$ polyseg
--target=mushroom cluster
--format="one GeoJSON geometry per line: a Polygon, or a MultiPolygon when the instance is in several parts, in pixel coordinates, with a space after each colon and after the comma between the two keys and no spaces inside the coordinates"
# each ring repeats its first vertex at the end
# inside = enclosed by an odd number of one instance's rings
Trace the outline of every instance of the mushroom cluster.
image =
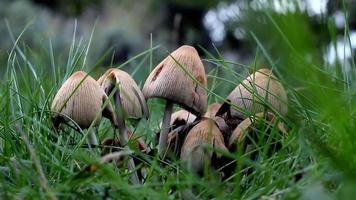
{"type": "MultiPolygon", "coordinates": [[[[55,96],[52,104],[53,120],[56,129],[62,123],[73,122],[78,129],[84,129],[98,125],[102,117],[106,117],[111,121],[115,133],[113,138],[105,139],[102,143],[106,148],[102,149],[103,155],[112,153],[120,148],[130,150],[133,144],[144,153],[152,155],[151,146],[139,137],[135,141],[131,141],[133,133],[125,124],[126,118],[149,118],[149,110],[146,102],[152,98],[160,98],[165,99],[166,103],[158,137],[158,156],[162,159],[178,159],[185,169],[201,176],[206,168],[218,169],[226,163],[223,158],[224,153],[250,149],[251,145],[247,138],[251,138],[256,133],[255,129],[262,124],[266,125],[270,128],[275,128],[283,135],[287,134],[286,128],[277,116],[286,116],[288,109],[286,91],[271,70],[265,68],[257,70],[240,83],[227,97],[222,104],[215,102],[208,107],[207,80],[203,63],[194,47],[184,45],[174,51],[153,69],[144,84],[142,91],[131,76],[124,71],[114,68],[107,70],[97,81],[83,71],[76,72],[65,81],[55,96]],[[182,108],[174,113],[174,104],[182,108]]],[[[132,171],[131,183],[140,183],[140,176],[136,174],[135,166],[139,161],[130,158],[126,161],[128,169],[132,171]]],[[[91,132],[89,136],[89,144],[100,146],[95,133],[91,132]]]]}

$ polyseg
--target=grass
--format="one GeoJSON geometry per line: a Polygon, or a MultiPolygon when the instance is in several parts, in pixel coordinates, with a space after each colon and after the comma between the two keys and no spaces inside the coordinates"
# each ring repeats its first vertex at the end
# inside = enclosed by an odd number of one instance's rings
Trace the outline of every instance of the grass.
{"type": "MultiPolygon", "coordinates": [[[[322,51],[313,42],[313,34],[305,21],[303,15],[293,14],[281,16],[265,11],[250,14],[267,21],[259,26],[249,26],[255,23],[247,23],[251,43],[256,53],[252,64],[235,63],[224,59],[219,52],[206,52],[207,57],[202,60],[215,68],[207,73],[209,86],[205,89],[209,95],[209,103],[222,102],[230,91],[243,80],[247,73],[241,74],[235,71],[252,71],[264,64],[270,66],[279,77],[287,89],[289,98],[289,115],[285,118],[279,115],[279,120],[285,122],[288,128],[288,137],[277,137],[282,144],[281,150],[268,155],[272,137],[279,136],[277,131],[268,132],[266,127],[254,131],[259,135],[269,135],[266,140],[256,140],[255,149],[261,155],[256,159],[251,159],[251,152],[221,153],[235,160],[237,165],[232,177],[221,182],[216,173],[207,173],[201,178],[189,173],[180,167],[179,161],[165,162],[155,157],[147,157],[147,178],[142,186],[128,184],[129,174],[125,167],[117,168],[112,164],[100,165],[100,155],[78,144],[87,133],[79,134],[67,126],[61,134],[56,134],[51,123],[49,109],[55,93],[70,74],[77,70],[84,69],[95,78],[99,77],[100,63],[109,54],[105,54],[92,66],[87,66],[86,59],[91,48],[90,41],[95,35],[93,30],[87,44],[76,37],[74,29],[67,62],[58,61],[49,41],[49,48],[44,48],[40,56],[20,41],[27,27],[19,34],[14,34],[8,24],[8,31],[13,41],[13,48],[9,50],[8,61],[0,85],[0,195],[1,199],[89,199],[100,199],[106,197],[114,199],[172,199],[181,198],[182,192],[193,187],[198,198],[235,199],[271,199],[278,198],[289,199],[310,198],[315,199],[330,198],[344,199],[355,193],[353,189],[356,185],[355,162],[356,142],[355,108],[355,85],[353,81],[355,74],[355,63],[351,62],[351,73],[341,73],[346,61],[329,66],[322,59],[322,51]],[[84,170],[87,165],[95,166],[96,170],[84,170]]],[[[155,142],[155,134],[163,114],[164,101],[155,99],[148,102],[151,115],[149,119],[138,122],[131,121],[128,126],[149,143],[155,142]]],[[[152,69],[154,64],[152,58],[160,48],[151,42],[151,47],[119,66],[135,65],[134,74],[141,85],[148,73],[147,66],[152,69]]],[[[100,141],[113,134],[108,120],[103,120],[98,129],[100,141]]],[[[344,37],[349,38],[347,30],[344,37]]]]}

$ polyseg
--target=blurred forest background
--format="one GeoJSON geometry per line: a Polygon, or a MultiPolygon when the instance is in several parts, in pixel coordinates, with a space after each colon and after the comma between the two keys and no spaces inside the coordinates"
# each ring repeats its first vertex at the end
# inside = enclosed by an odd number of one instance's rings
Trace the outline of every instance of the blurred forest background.
{"type": "MultiPolygon", "coordinates": [[[[87,45],[94,29],[88,60],[88,66],[94,65],[101,56],[106,55],[100,66],[117,65],[127,60],[131,57],[155,45],[160,45],[160,49],[155,52],[154,65],[169,52],[183,44],[193,45],[199,49],[201,56],[205,56],[199,45],[211,52],[215,52],[214,47],[218,49],[223,57],[227,60],[246,64],[250,64],[255,56],[255,44],[251,44],[250,27],[254,25],[249,22],[249,18],[254,17],[244,11],[250,10],[257,11],[265,9],[272,9],[276,15],[284,16],[297,14],[303,18],[315,36],[314,41],[321,50],[327,52],[320,52],[328,63],[333,64],[341,60],[351,59],[353,53],[350,49],[356,49],[356,3],[352,0],[341,1],[321,0],[300,0],[296,1],[280,0],[254,0],[250,1],[212,0],[175,0],[159,1],[151,0],[139,1],[123,0],[119,1],[109,0],[0,0],[0,63],[6,63],[9,51],[14,43],[10,36],[9,28],[17,37],[25,27],[30,24],[22,37],[20,45],[26,45],[31,52],[39,55],[48,48],[52,47],[57,61],[64,66],[75,29],[77,41],[87,45]],[[347,13],[350,41],[345,41],[344,35],[345,27],[345,18],[343,10],[347,13]],[[344,47],[351,44],[351,48],[344,47]]],[[[303,39],[303,35],[299,35],[300,39],[303,39]]],[[[131,71],[135,69],[125,69],[131,71]]]]}

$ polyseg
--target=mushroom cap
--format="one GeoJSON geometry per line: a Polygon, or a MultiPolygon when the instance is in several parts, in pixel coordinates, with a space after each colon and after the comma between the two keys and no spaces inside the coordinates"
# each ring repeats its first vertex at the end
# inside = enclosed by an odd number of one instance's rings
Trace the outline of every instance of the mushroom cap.
{"type": "Polygon", "coordinates": [[[213,153],[204,149],[203,145],[211,145],[222,150],[228,151],[224,143],[224,139],[222,134],[212,119],[202,118],[202,121],[200,122],[191,129],[186,137],[181,149],[180,157],[182,161],[188,163],[189,169],[195,172],[200,172],[204,169],[204,165],[206,161],[210,162],[213,153]]]}
{"type": "MultiPolygon", "coordinates": [[[[242,142],[248,133],[255,122],[259,120],[265,120],[271,123],[277,122],[276,121],[276,117],[273,113],[269,112],[265,113],[264,112],[260,112],[242,121],[233,131],[229,139],[228,143],[228,147],[231,148],[234,144],[242,142]]],[[[277,125],[278,131],[280,131],[283,135],[287,135],[287,132],[283,122],[278,122],[277,125]]]]}
{"type": "Polygon", "coordinates": [[[146,101],[140,89],[134,80],[129,74],[124,71],[115,68],[111,68],[104,73],[98,80],[98,82],[107,94],[108,95],[109,89],[116,85],[118,82],[120,85],[120,93],[121,101],[123,109],[128,116],[128,117],[139,118],[148,118],[149,113],[146,101]]]}
{"type": "Polygon", "coordinates": [[[187,45],[184,45],[174,51],[159,64],[156,67],[149,75],[143,87],[143,93],[146,99],[154,97],[164,98],[165,99],[173,102],[179,105],[198,116],[205,112],[207,105],[207,94],[203,87],[207,87],[207,81],[203,64],[195,48],[187,45]],[[190,77],[189,74],[195,77],[199,84],[190,77]],[[187,72],[182,68],[184,67],[187,72]]]}
{"type": "MultiPolygon", "coordinates": [[[[109,103],[108,108],[102,109],[103,103],[106,99],[106,96],[104,92],[96,81],[96,80],[82,71],[77,71],[70,76],[64,83],[58,91],[53,100],[51,107],[51,111],[55,112],[53,117],[56,118],[60,115],[64,115],[70,118],[76,122],[81,128],[88,128],[92,124],[96,117],[97,120],[93,123],[96,125],[100,122],[102,116],[102,112],[106,109],[113,111],[109,103]]],[[[64,120],[68,120],[65,116],[64,120]]],[[[110,116],[113,118],[115,116],[110,116]]]]}
{"type": "Polygon", "coordinates": [[[196,118],[196,116],[188,111],[183,109],[178,111],[177,111],[172,114],[171,119],[171,126],[175,121],[179,120],[183,120],[187,123],[189,123],[193,122],[196,118]]]}
{"type": "MultiPolygon", "coordinates": [[[[188,111],[183,109],[175,112],[171,115],[170,126],[178,125],[185,125],[185,124],[193,122],[196,118],[196,116],[188,111]]],[[[161,124],[160,122],[160,128],[161,126],[162,122],[161,124]]]]}
{"type": "MultiPolygon", "coordinates": [[[[264,68],[257,71],[249,76],[230,93],[227,98],[233,104],[241,108],[246,110],[252,114],[261,112],[266,109],[266,105],[265,100],[267,100],[269,106],[273,107],[277,111],[282,115],[286,116],[288,109],[287,100],[287,96],[286,91],[282,85],[278,80],[271,70],[264,68]]],[[[230,108],[231,116],[247,116],[239,111],[237,111],[232,107],[230,108]]]]}
{"type": "Polygon", "coordinates": [[[219,109],[220,109],[221,105],[220,103],[214,103],[210,105],[209,106],[204,116],[205,117],[210,118],[214,118],[219,109]]]}

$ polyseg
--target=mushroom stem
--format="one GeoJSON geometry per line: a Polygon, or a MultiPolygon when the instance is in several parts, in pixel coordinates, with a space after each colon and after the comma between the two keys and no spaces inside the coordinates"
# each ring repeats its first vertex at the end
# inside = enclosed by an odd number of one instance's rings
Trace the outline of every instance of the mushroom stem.
{"type": "Polygon", "coordinates": [[[115,93],[114,97],[116,109],[116,115],[117,125],[119,132],[119,137],[121,145],[124,146],[128,144],[128,129],[126,128],[124,116],[122,107],[120,94],[119,90],[115,93]]]}
{"type": "MultiPolygon", "coordinates": [[[[119,132],[119,136],[120,142],[122,146],[126,145],[125,149],[126,147],[129,151],[131,149],[127,146],[128,144],[128,130],[125,125],[125,123],[123,111],[121,101],[120,92],[118,89],[115,93],[114,97],[116,109],[115,108],[116,112],[117,118],[116,116],[117,122],[117,124],[119,132]]],[[[130,157],[128,160],[128,169],[134,173],[130,176],[130,181],[134,184],[138,184],[141,182],[140,181],[137,174],[135,170],[135,165],[133,159],[130,157]]]]}
{"type": "Polygon", "coordinates": [[[159,140],[158,148],[158,152],[161,158],[164,158],[167,147],[168,133],[169,133],[171,117],[173,108],[173,102],[167,100],[165,108],[165,110],[163,118],[162,123],[159,140]]]}

